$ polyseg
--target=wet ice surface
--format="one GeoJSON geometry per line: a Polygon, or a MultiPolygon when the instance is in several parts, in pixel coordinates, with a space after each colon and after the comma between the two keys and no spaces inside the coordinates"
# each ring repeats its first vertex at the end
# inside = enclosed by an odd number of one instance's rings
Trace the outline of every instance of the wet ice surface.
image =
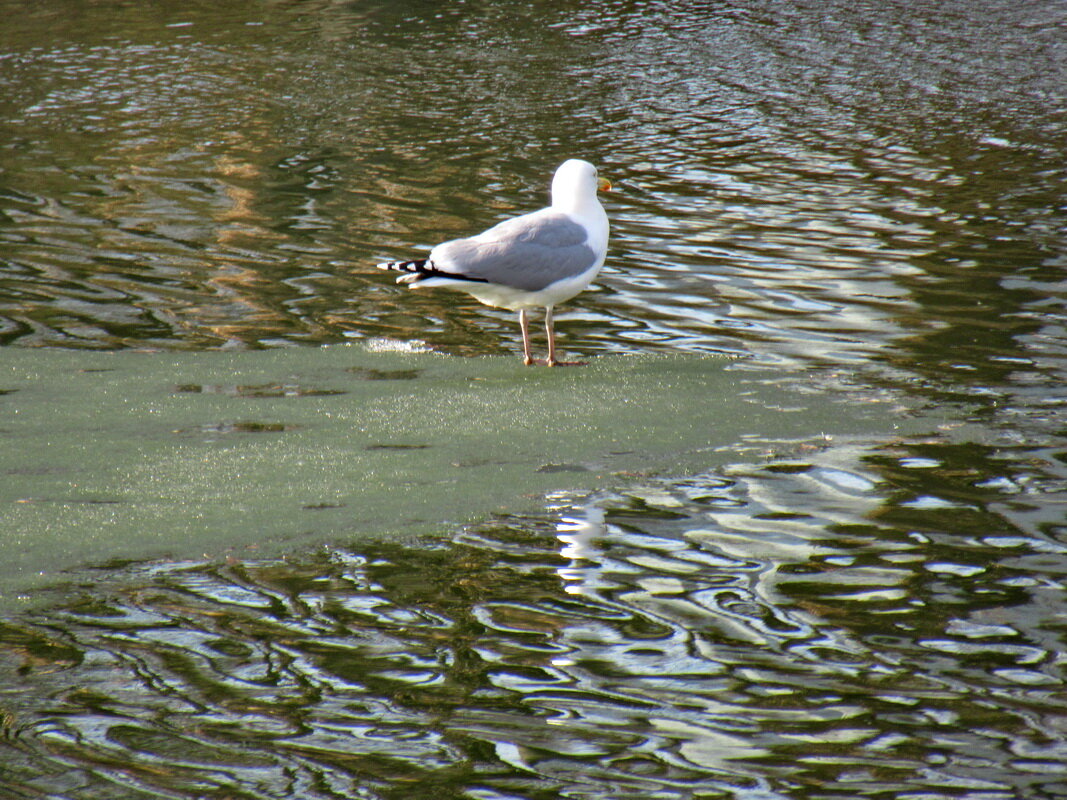
{"type": "Polygon", "coordinates": [[[944,420],[857,388],[817,389],[801,374],[749,369],[737,360],[699,354],[601,356],[582,368],[526,368],[515,357],[464,358],[337,345],[331,347],[207,353],[89,353],[11,349],[0,351],[7,458],[2,467],[0,542],[9,554],[0,567],[0,595],[10,601],[85,564],[154,557],[218,557],[230,553],[267,555],[352,535],[404,537],[427,532],[445,533],[493,513],[543,510],[546,492],[623,486],[639,475],[688,473],[736,457],[737,448],[772,450],[824,445],[836,437],[935,430],[944,420]]]}

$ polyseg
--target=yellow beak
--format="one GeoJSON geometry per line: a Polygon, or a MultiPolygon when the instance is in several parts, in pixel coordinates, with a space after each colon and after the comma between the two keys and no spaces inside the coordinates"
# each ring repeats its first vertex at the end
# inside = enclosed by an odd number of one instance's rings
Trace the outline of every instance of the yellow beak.
{"type": "Polygon", "coordinates": [[[601,191],[612,191],[612,186],[611,182],[607,179],[602,177],[598,179],[598,189],[601,191]]]}

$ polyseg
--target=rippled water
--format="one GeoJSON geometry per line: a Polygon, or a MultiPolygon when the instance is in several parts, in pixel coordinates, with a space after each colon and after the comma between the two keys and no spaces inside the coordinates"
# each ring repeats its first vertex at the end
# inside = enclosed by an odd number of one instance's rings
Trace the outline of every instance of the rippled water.
{"type": "Polygon", "coordinates": [[[1067,791],[1062,621],[1065,545],[1010,510],[1012,489],[979,480],[989,466],[1023,486],[1037,479],[1032,467],[963,446],[936,452],[919,443],[878,450],[839,448],[769,459],[584,502],[558,496],[549,519],[499,519],[445,542],[416,547],[384,543],[329,550],[279,563],[153,564],[129,569],[105,590],[70,586],[48,614],[4,624],[8,686],[34,688],[5,696],[7,761],[16,796],[35,796],[40,787],[78,797],[890,797],[1056,797],[1067,791]]]}
{"type": "Polygon", "coordinates": [[[553,495],[533,517],[503,517],[430,541],[346,541],[279,561],[105,563],[0,618],[0,796],[84,798],[462,797],[467,798],[1049,798],[1067,795],[1065,580],[1067,573],[1067,247],[1067,63],[1062,2],[417,3],[0,3],[0,342],[8,346],[112,350],[289,347],[390,338],[460,355],[519,352],[513,316],[448,296],[410,293],[369,268],[543,203],[553,166],[574,154],[593,159],[618,187],[606,201],[614,232],[606,273],[559,317],[562,345],[580,355],[689,350],[733,354],[829,391],[857,387],[888,402],[940,408],[945,421],[924,435],[797,442],[792,448],[740,441],[726,465],[693,475],[634,476],[618,490],[553,495]]]}

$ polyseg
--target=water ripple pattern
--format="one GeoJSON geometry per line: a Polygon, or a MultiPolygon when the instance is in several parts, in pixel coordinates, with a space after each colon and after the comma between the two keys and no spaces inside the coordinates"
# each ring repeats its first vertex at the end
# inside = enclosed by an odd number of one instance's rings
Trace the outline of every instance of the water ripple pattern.
{"type": "MultiPolygon", "coordinates": [[[[116,350],[302,349],[348,341],[401,352],[435,350],[453,367],[460,357],[517,352],[512,316],[451,295],[407,292],[372,266],[545,204],[549,174],[566,157],[590,159],[617,185],[607,204],[613,227],[607,266],[592,288],[559,312],[560,346],[582,356],[688,351],[736,356],[735,375],[764,375],[786,397],[809,391],[878,402],[891,426],[916,406],[941,416],[924,435],[895,432],[871,442],[828,429],[821,438],[781,442],[764,430],[745,435],[690,474],[622,473],[611,491],[554,494],[531,516],[504,516],[424,541],[338,536],[333,547],[276,561],[218,538],[229,561],[102,562],[59,586],[9,601],[0,618],[0,799],[457,800],[1050,800],[1067,796],[1067,669],[1064,592],[1067,575],[1067,246],[1064,4],[1042,0],[810,0],[381,3],[0,2],[0,347],[116,350]]],[[[171,381],[167,394],[254,411],[273,397],[310,402],[334,384],[282,374],[171,381]]],[[[231,453],[233,439],[286,436],[288,422],[235,413],[173,431],[231,453]]],[[[419,407],[421,380],[400,365],[358,373],[386,397],[368,410],[419,407]]],[[[19,475],[25,460],[3,421],[34,400],[0,374],[0,475],[19,475]]],[[[421,440],[366,441],[355,457],[414,462],[434,454],[421,440]]],[[[367,514],[324,497],[308,499],[301,514],[367,514]]],[[[102,520],[115,499],[63,492],[55,497],[100,505],[102,520]]],[[[541,476],[587,467],[551,458],[541,476]]],[[[20,495],[4,510],[50,512],[20,495]]],[[[168,464],[142,470],[165,491],[168,464]]],[[[266,496],[255,519],[277,515],[266,496]]]]}
{"type": "Polygon", "coordinates": [[[165,24],[130,13],[111,34],[93,31],[58,39],[42,34],[40,19],[12,27],[0,66],[3,87],[0,342],[88,347],[271,346],[387,335],[420,338],[457,354],[513,348],[506,316],[470,303],[410,296],[360,266],[473,231],[544,202],[547,176],[558,161],[579,152],[598,162],[620,185],[612,197],[613,249],[600,289],[569,312],[579,346],[593,352],[680,348],[755,354],[770,361],[880,370],[883,377],[900,377],[889,349],[953,345],[962,369],[981,369],[991,356],[1045,335],[1063,301],[1062,18],[1044,3],[985,2],[979,15],[970,3],[790,5],[755,1],[719,9],[611,4],[539,17],[534,10],[456,7],[424,18],[417,12],[294,9],[276,18],[195,7],[165,24]],[[411,59],[413,30],[431,59],[411,59]]]}
{"type": "MultiPolygon", "coordinates": [[[[1034,473],[1026,453],[993,455],[958,449],[955,463],[936,462],[921,440],[886,449],[855,443],[781,453],[693,478],[650,482],[622,494],[555,497],[553,520],[505,518],[469,530],[453,541],[410,545],[383,542],[275,562],[131,564],[107,591],[66,589],[55,606],[8,621],[1,628],[4,730],[0,751],[13,796],[328,798],[453,797],[667,798],[1054,798],[1067,790],[1061,769],[1066,755],[1064,631],[1047,623],[1049,607],[1061,606],[1067,556],[1061,515],[1036,524],[1025,509],[1003,507],[1001,486],[977,480],[977,465],[992,457],[1006,481],[1028,482],[1034,473]]],[[[1067,503],[1062,487],[1047,502],[1067,503]]]]}

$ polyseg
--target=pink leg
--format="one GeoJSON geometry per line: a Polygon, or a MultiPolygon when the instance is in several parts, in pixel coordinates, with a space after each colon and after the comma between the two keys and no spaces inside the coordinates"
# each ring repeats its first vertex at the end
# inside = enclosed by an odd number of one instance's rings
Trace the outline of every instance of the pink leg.
{"type": "Polygon", "coordinates": [[[548,342],[548,347],[547,366],[556,366],[554,332],[554,326],[553,307],[547,305],[545,315],[545,324],[548,342]]]}
{"type": "Polygon", "coordinates": [[[549,366],[579,366],[586,365],[587,362],[565,361],[558,361],[556,358],[554,335],[554,325],[553,306],[546,307],[545,323],[548,340],[548,355],[546,363],[549,366]]]}
{"type": "Polygon", "coordinates": [[[524,360],[524,364],[528,366],[534,364],[535,362],[531,354],[531,348],[528,323],[527,310],[524,308],[519,310],[519,320],[523,338],[524,360]]]}

